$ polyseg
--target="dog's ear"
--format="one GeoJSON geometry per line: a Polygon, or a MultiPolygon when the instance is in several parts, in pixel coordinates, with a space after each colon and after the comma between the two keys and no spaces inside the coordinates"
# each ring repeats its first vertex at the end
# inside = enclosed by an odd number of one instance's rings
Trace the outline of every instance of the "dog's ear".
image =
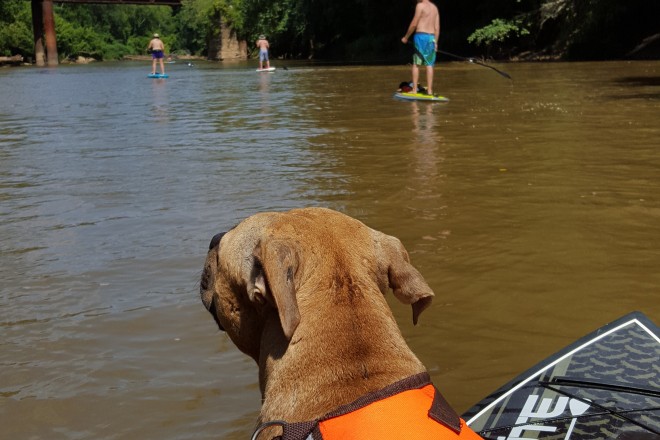
{"type": "Polygon", "coordinates": [[[268,302],[275,306],[278,312],[283,331],[287,339],[290,340],[300,321],[300,315],[297,302],[294,276],[298,267],[298,261],[296,253],[286,244],[278,240],[269,240],[258,243],[253,253],[254,262],[248,285],[248,294],[251,300],[256,303],[268,302]]]}
{"type": "Polygon", "coordinates": [[[393,292],[396,298],[405,304],[411,304],[412,308],[414,325],[416,325],[420,314],[431,304],[434,294],[420,273],[411,265],[409,256],[405,248],[399,239],[383,234],[380,241],[381,247],[387,266],[387,272],[389,285],[393,292]]]}

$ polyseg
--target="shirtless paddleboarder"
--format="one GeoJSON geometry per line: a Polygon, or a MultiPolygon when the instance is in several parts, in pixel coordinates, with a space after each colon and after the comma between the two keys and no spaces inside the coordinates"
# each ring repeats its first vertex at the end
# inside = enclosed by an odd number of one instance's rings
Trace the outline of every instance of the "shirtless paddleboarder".
{"type": "Polygon", "coordinates": [[[429,0],[417,0],[417,3],[414,16],[405,35],[401,40],[406,45],[410,36],[414,31],[414,40],[415,51],[413,58],[412,71],[413,93],[417,93],[419,78],[419,65],[426,65],[426,76],[428,84],[427,89],[428,94],[433,94],[433,82],[434,66],[436,58],[437,47],[440,31],[440,15],[437,7],[429,0]]]}
{"type": "Polygon", "coordinates": [[[270,69],[269,56],[269,42],[263,34],[258,37],[257,43],[256,41],[256,46],[259,50],[259,70],[264,70],[264,63],[265,61],[266,69],[270,69]]]}
{"type": "Polygon", "coordinates": [[[156,74],[157,61],[159,61],[161,70],[160,74],[163,75],[165,74],[164,61],[163,62],[165,48],[163,42],[159,39],[159,34],[155,33],[147,48],[148,51],[151,50],[152,58],[152,75],[156,74]]]}

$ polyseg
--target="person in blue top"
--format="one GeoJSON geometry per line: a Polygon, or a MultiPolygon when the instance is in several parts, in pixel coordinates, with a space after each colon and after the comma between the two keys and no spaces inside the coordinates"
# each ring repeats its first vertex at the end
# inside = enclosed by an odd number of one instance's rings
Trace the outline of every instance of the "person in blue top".
{"type": "Polygon", "coordinates": [[[159,61],[161,70],[160,74],[165,74],[164,61],[164,55],[165,47],[163,43],[159,38],[159,34],[155,33],[153,37],[148,46],[147,51],[151,51],[152,59],[152,70],[151,75],[156,74],[156,69],[157,61],[159,61]]]}
{"type": "Polygon", "coordinates": [[[405,45],[414,31],[414,39],[415,53],[413,57],[412,73],[413,91],[418,91],[419,73],[419,65],[426,65],[427,89],[428,94],[433,94],[433,81],[434,67],[440,30],[440,15],[437,7],[429,0],[417,0],[417,3],[414,16],[405,35],[401,40],[405,45]]]}

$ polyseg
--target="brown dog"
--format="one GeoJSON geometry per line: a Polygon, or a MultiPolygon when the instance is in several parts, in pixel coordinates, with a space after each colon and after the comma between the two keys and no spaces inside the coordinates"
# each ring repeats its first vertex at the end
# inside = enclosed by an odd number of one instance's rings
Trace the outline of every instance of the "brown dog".
{"type": "MultiPolygon", "coordinates": [[[[260,422],[285,421],[289,423],[319,421],[338,408],[412,377],[425,377],[425,368],[406,344],[384,297],[389,286],[400,301],[412,305],[413,323],[430,303],[434,294],[417,270],[410,264],[407,252],[398,239],[369,228],[359,221],[329,209],[309,208],[280,213],[262,213],[249,217],[227,233],[215,236],[211,242],[200,285],[202,302],[240,350],[252,357],[258,363],[260,386],[263,398],[260,422]]],[[[450,409],[455,431],[459,431],[463,422],[450,409]]],[[[321,438],[316,425],[317,436],[303,434],[300,438],[321,438]]],[[[258,438],[273,438],[272,429],[258,438]]]]}

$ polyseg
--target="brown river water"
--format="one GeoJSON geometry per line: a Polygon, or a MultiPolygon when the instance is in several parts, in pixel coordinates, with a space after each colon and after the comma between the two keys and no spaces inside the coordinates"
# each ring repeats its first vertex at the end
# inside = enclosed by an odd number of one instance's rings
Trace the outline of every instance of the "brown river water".
{"type": "Polygon", "coordinates": [[[587,333],[635,309],[660,324],[660,62],[499,64],[514,78],[512,82],[485,68],[467,63],[442,63],[437,70],[435,89],[452,99],[445,104],[399,102],[391,97],[399,82],[410,78],[408,66],[339,66],[272,63],[279,68],[274,74],[255,74],[253,64],[172,64],[168,80],[148,80],[149,63],[131,62],[38,69],[0,69],[0,437],[11,439],[248,439],[260,405],[256,366],[221,333],[198,299],[198,282],[210,237],[255,212],[307,206],[333,207],[401,240],[438,297],[414,328],[409,308],[389,298],[394,314],[410,346],[426,364],[437,386],[460,413],[524,370],[587,333]]]}

